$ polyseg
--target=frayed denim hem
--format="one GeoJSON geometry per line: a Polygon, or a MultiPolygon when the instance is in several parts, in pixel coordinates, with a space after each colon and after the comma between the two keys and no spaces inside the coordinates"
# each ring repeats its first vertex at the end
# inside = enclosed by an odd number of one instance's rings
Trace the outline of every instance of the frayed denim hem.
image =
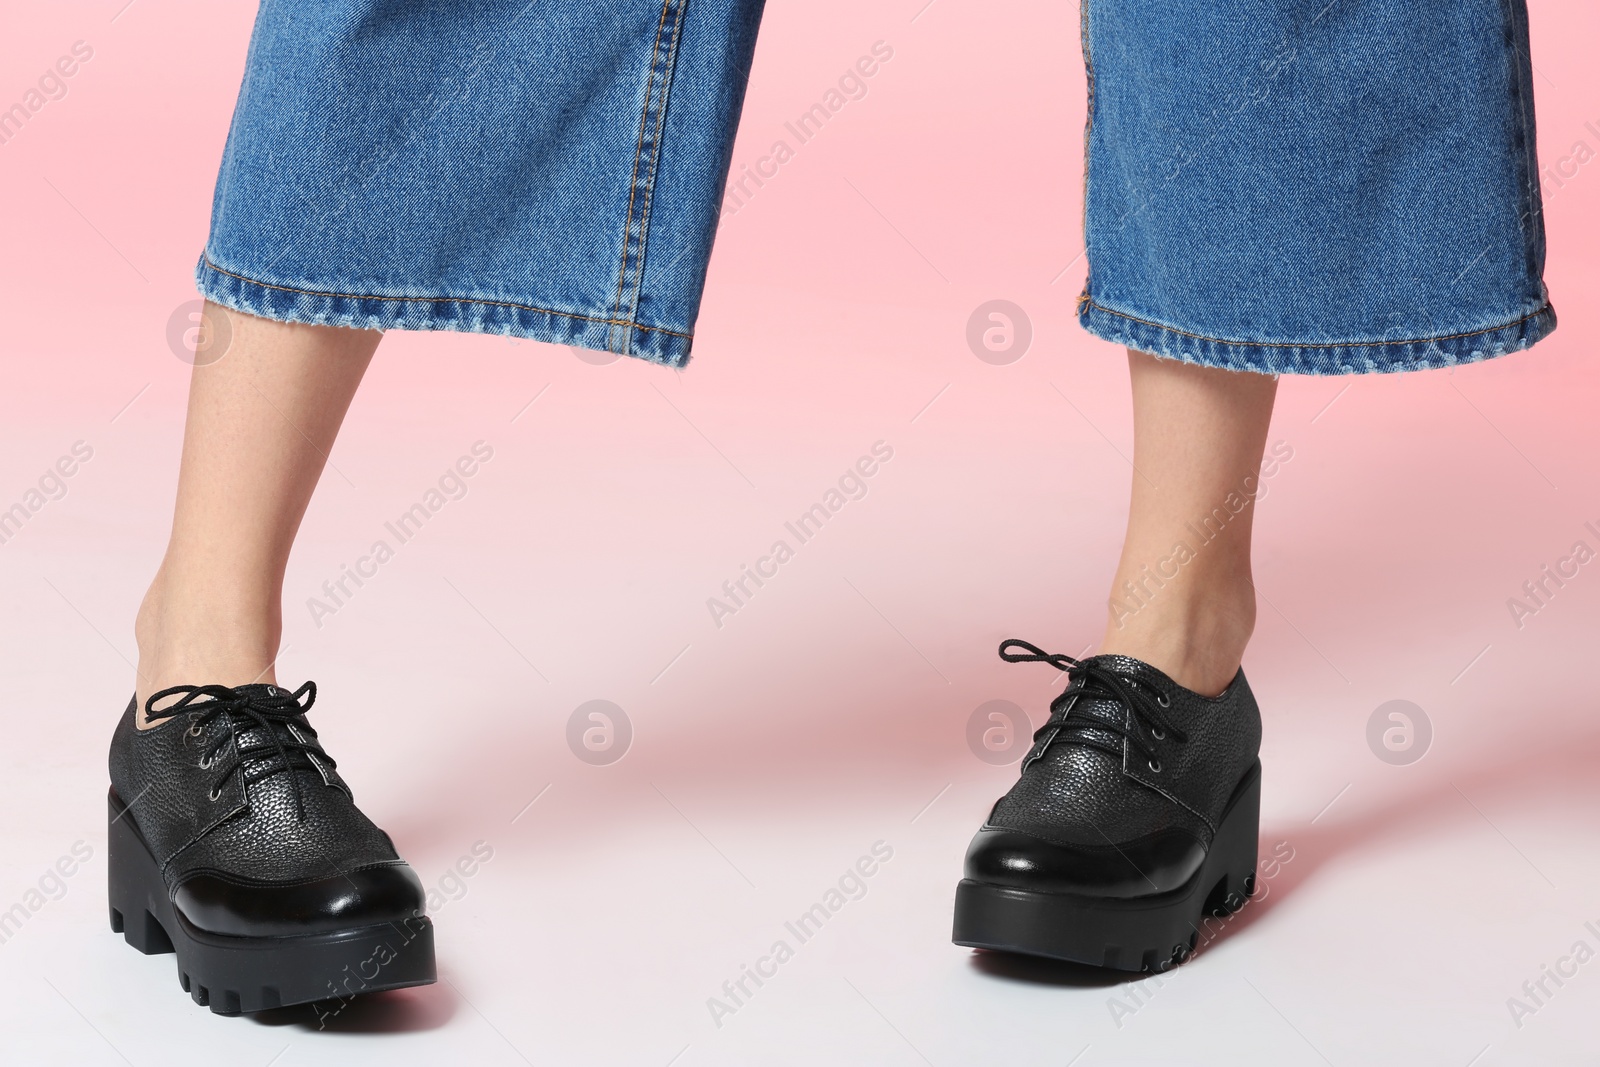
{"type": "Polygon", "coordinates": [[[596,315],[556,311],[519,304],[470,298],[375,296],[316,291],[256,281],[218,266],[203,253],[195,271],[200,294],[215,303],[249,314],[280,321],[379,330],[436,330],[504,335],[627,355],[672,368],[684,367],[689,359],[693,336],[689,334],[596,315]]]}
{"type": "Polygon", "coordinates": [[[1086,295],[1079,300],[1079,320],[1084,329],[1101,339],[1163,358],[1231,370],[1271,374],[1334,375],[1401,372],[1445,367],[1478,362],[1529,348],[1555,330],[1558,321],[1550,305],[1513,322],[1486,329],[1443,336],[1392,341],[1315,344],[1282,344],[1232,341],[1197,335],[1100,306],[1086,295]]]}

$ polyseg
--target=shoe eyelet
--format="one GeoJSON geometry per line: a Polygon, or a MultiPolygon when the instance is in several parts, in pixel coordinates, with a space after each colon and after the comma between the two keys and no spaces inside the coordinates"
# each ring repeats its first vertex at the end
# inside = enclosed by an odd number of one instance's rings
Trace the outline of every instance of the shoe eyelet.
{"type": "Polygon", "coordinates": [[[219,800],[221,796],[221,792],[220,788],[215,788],[208,793],[208,798],[211,802],[215,802],[219,800]]]}
{"type": "Polygon", "coordinates": [[[1157,695],[1156,704],[1163,709],[1171,707],[1171,699],[1164,693],[1157,695]]]}
{"type": "Polygon", "coordinates": [[[205,757],[197,765],[199,769],[206,770],[213,766],[215,761],[209,757],[205,757]]]}
{"type": "Polygon", "coordinates": [[[1152,728],[1151,734],[1154,739],[1158,741],[1166,740],[1166,733],[1158,728],[1152,728]]]}
{"type": "Polygon", "coordinates": [[[188,729],[187,734],[192,737],[197,737],[201,736],[203,732],[198,724],[194,724],[188,729]]]}
{"type": "Polygon", "coordinates": [[[1152,773],[1160,773],[1162,765],[1159,760],[1152,760],[1147,762],[1147,765],[1152,773]]]}

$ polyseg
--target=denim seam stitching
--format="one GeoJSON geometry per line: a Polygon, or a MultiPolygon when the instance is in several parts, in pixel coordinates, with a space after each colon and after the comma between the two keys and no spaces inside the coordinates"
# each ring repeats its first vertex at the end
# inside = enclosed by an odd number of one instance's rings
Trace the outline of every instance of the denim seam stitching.
{"type": "Polygon", "coordinates": [[[1502,0],[1502,12],[1507,22],[1506,29],[1510,39],[1509,78],[1520,152],[1525,170],[1521,199],[1526,208],[1520,217],[1525,268],[1529,278],[1537,281],[1541,292],[1549,299],[1542,277],[1538,230],[1533,227],[1542,225],[1542,198],[1537,157],[1536,125],[1531,114],[1534,106],[1531,61],[1531,39],[1528,30],[1525,0],[1502,0]],[[1519,13],[1517,2],[1524,3],[1519,13]]]}
{"type": "Polygon", "coordinates": [[[1329,349],[1369,347],[1394,347],[1458,339],[1493,333],[1516,326],[1542,315],[1550,310],[1551,305],[1547,303],[1535,311],[1515,320],[1483,329],[1453,334],[1402,340],[1372,342],[1288,343],[1231,340],[1200,335],[1117,311],[1100,305],[1086,296],[1081,300],[1087,307],[1137,323],[1191,339],[1236,347],[1329,349]]]}
{"type": "Polygon", "coordinates": [[[630,194],[623,235],[622,258],[619,268],[617,292],[613,302],[613,315],[620,309],[634,204],[638,189],[638,166],[643,152],[644,134],[649,113],[651,96],[653,92],[655,71],[655,61],[671,0],[664,0],[662,11],[652,52],[652,64],[646,87],[645,103],[642,111],[630,184],[630,194]]]}
{"type": "Polygon", "coordinates": [[[1089,230],[1088,224],[1090,168],[1090,148],[1095,110],[1096,76],[1091,53],[1089,26],[1089,5],[1092,0],[1080,0],[1080,32],[1087,79],[1086,119],[1083,137],[1083,180],[1081,232],[1085,247],[1084,255],[1086,270],[1083,290],[1078,300],[1079,307],[1090,301],[1090,280],[1092,276],[1092,257],[1088,252],[1089,230]]]}
{"type": "Polygon", "coordinates": [[[512,302],[465,297],[416,295],[408,296],[367,295],[306,289],[267,283],[225,269],[211,261],[208,254],[203,254],[203,260],[207,268],[221,274],[262,288],[307,295],[350,299],[407,302],[447,302],[476,304],[484,306],[507,307],[602,324],[635,328],[649,332],[658,332],[691,340],[694,335],[637,322],[572,313],[512,302]]]}
{"type": "Polygon", "coordinates": [[[653,200],[654,185],[658,174],[665,124],[670,98],[670,92],[687,0],[679,0],[673,21],[672,36],[665,59],[660,89],[660,99],[656,109],[654,141],[645,186],[644,202],[641,208],[640,229],[637,253],[635,259],[633,292],[628,303],[630,317],[636,312],[639,302],[646,257],[649,222],[653,200]]]}
{"type": "MultiPolygon", "coordinates": [[[[611,312],[613,320],[623,315],[623,294],[626,286],[627,270],[633,243],[633,225],[635,206],[641,190],[639,178],[640,163],[645,151],[646,133],[655,102],[659,72],[662,66],[661,43],[674,0],[664,0],[652,49],[650,67],[646,83],[630,183],[630,193],[622,240],[617,289],[611,312]]],[[[611,351],[620,351],[626,347],[626,334],[619,338],[607,341],[611,351]]],[[[646,207],[641,205],[641,223],[646,207]]]]}

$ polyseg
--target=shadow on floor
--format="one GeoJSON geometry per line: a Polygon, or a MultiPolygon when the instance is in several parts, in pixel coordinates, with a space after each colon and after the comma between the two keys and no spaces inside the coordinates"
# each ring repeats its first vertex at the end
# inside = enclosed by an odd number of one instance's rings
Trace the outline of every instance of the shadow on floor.
{"type": "MultiPolygon", "coordinates": [[[[1502,834],[1483,812],[1483,797],[1560,786],[1596,789],[1592,769],[1600,759],[1600,733],[1566,739],[1552,737],[1550,747],[1508,753],[1503,750],[1490,763],[1439,772],[1445,777],[1421,780],[1415,789],[1385,804],[1356,810],[1346,817],[1319,817],[1309,824],[1281,824],[1262,828],[1257,892],[1240,912],[1218,923],[1201,952],[1240,934],[1265,918],[1328,864],[1382,840],[1424,838],[1460,822],[1484,824],[1486,831],[1502,834]]],[[[1505,862],[1528,865],[1531,879],[1544,880],[1549,876],[1507,839],[1505,862]]]]}
{"type": "Polygon", "coordinates": [[[1106,988],[1122,984],[1131,978],[1129,974],[1086,965],[1015,954],[977,949],[968,957],[972,968],[985,976],[1027,984],[1073,988],[1106,988]]]}
{"type": "Polygon", "coordinates": [[[332,1000],[271,1010],[254,1014],[250,1018],[259,1025],[294,1028],[316,1032],[363,1035],[411,1033],[438,1029],[450,1021],[458,1009],[460,999],[450,982],[442,980],[433,985],[359,995],[344,1001],[332,1000]]]}

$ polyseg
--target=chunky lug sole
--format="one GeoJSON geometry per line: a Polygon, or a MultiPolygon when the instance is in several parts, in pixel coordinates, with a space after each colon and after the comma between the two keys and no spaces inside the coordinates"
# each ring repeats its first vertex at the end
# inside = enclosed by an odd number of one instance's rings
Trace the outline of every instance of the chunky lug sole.
{"type": "Polygon", "coordinates": [[[432,922],[424,916],[398,922],[319,934],[251,938],[216,935],[197,929],[173,908],[156,861],[114,791],[109,798],[108,863],[111,929],[144,954],[176,953],[180,984],[194,1001],[215,1013],[228,1015],[314,1002],[343,1002],[357,994],[433,983],[436,979],[432,922]]]}
{"type": "Polygon", "coordinates": [[[1259,832],[1260,764],[1257,760],[1235,791],[1200,870],[1183,886],[1163,894],[1132,898],[1112,898],[1022,890],[963,879],[958,886],[955,905],[953,941],[958,945],[1045,957],[1124,971],[1160,972],[1186,960],[1196,947],[1206,918],[1222,918],[1240,909],[1254,891],[1259,832]]]}

